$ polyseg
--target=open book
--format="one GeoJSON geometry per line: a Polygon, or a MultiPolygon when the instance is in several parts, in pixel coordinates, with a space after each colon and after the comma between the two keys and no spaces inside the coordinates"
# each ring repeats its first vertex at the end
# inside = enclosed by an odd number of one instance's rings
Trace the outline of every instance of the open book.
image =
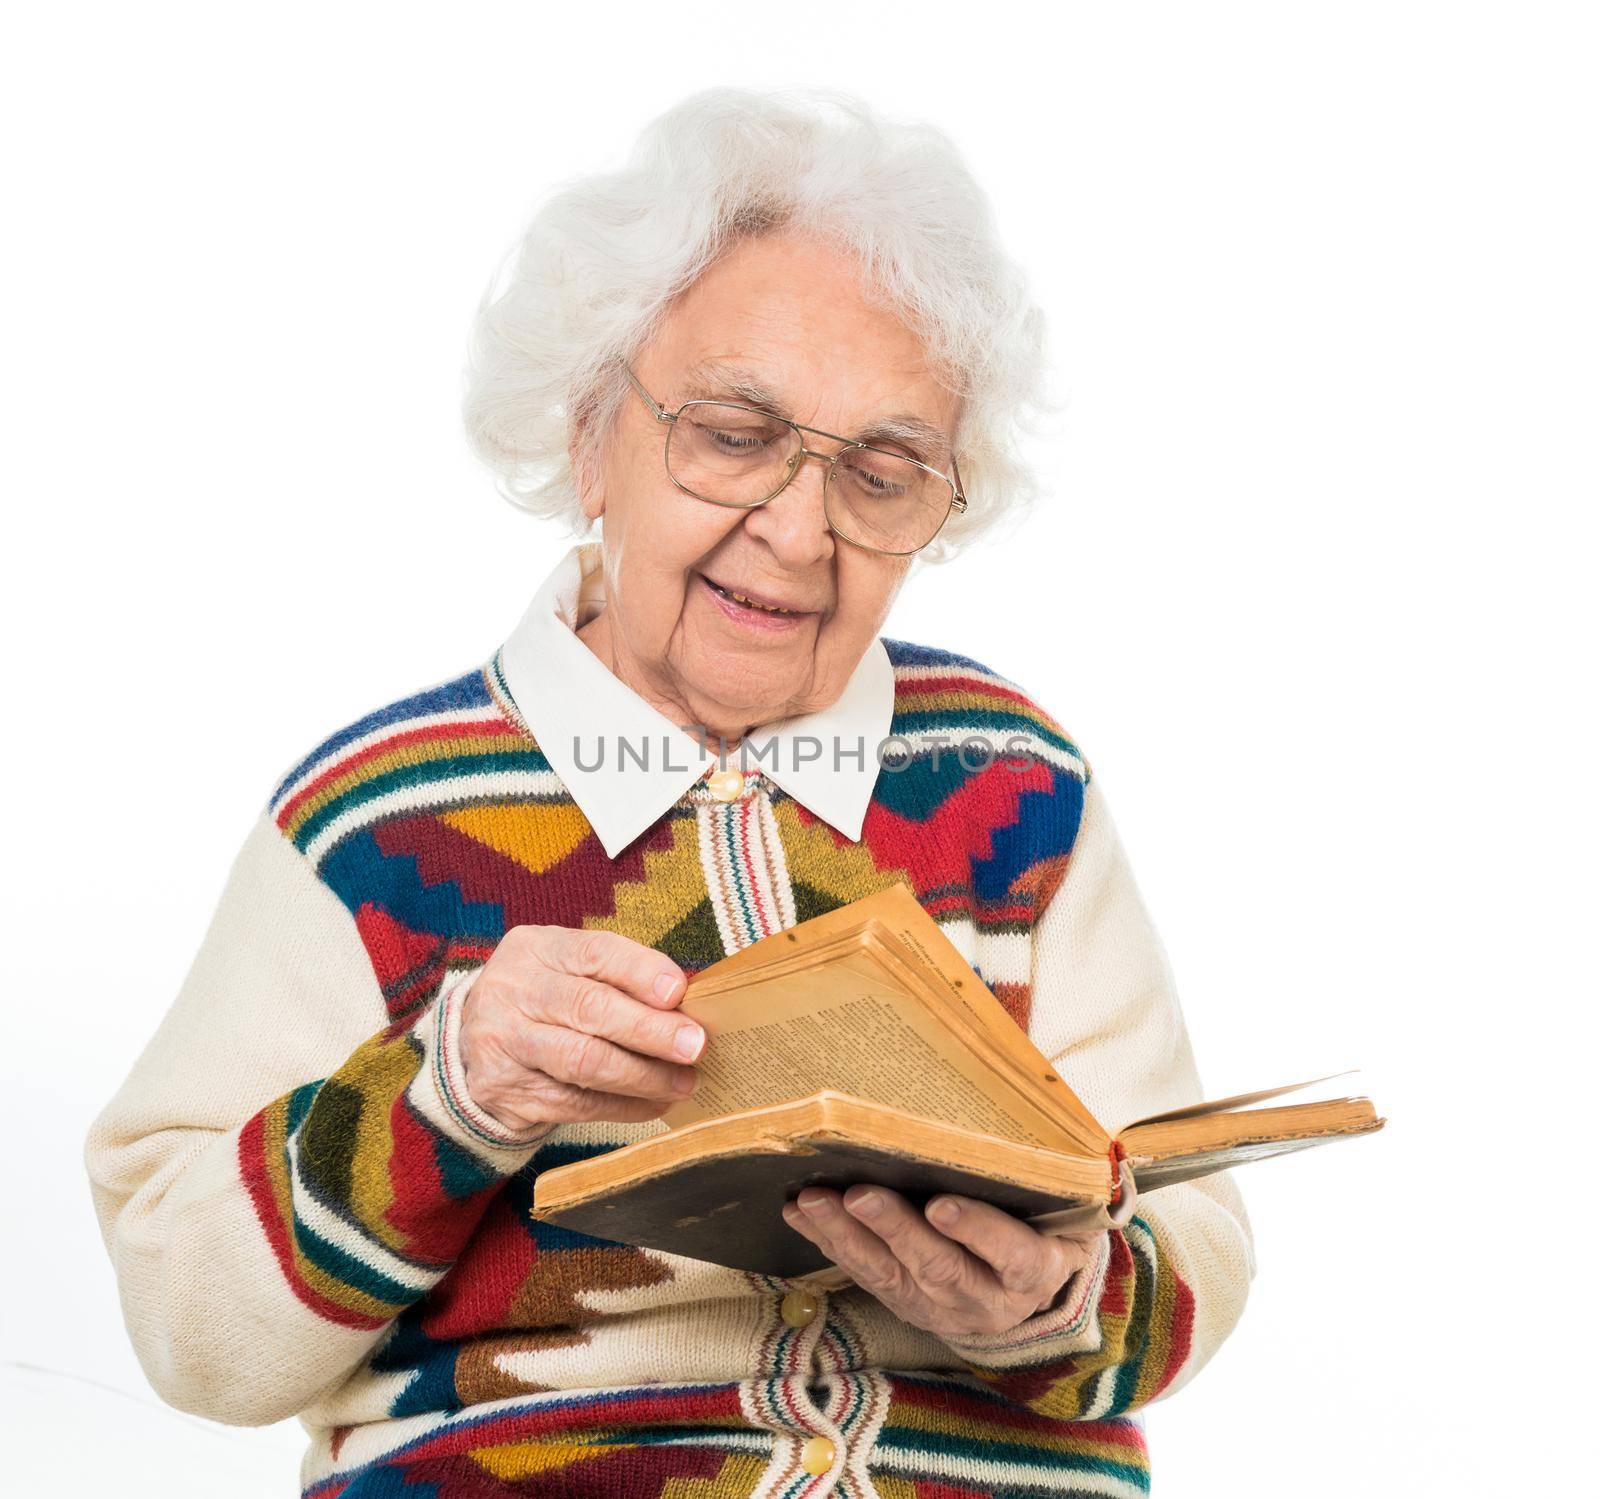
{"type": "MultiPolygon", "coordinates": [[[[1235,1165],[1376,1130],[1385,1123],[1365,1096],[1240,1110],[1311,1084],[1301,1083],[1192,1105],[1124,1124],[1113,1135],[1091,1115],[902,882],[759,941],[696,974],[679,1009],[707,1030],[696,1091],[661,1117],[666,1129],[629,1145],[542,1172],[535,1181],[533,1217],[581,1233],[775,1276],[814,1276],[828,1265],[821,1251],[783,1221],[780,1208],[802,1188],[870,1182],[897,1190],[916,1203],[947,1191],[991,1202],[1050,1232],[1079,1232],[1126,1223],[1138,1194],[1235,1165]]],[[[838,1271],[827,1271],[815,1283],[846,1284],[838,1271]]]]}

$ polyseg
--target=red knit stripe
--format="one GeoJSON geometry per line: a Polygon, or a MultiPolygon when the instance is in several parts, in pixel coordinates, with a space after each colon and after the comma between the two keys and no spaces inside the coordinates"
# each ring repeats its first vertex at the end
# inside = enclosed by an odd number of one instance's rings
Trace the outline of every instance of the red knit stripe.
{"type": "Polygon", "coordinates": [[[300,806],[328,784],[370,761],[404,746],[469,737],[513,737],[516,731],[502,720],[455,721],[398,731],[359,751],[338,758],[313,780],[303,787],[280,808],[277,818],[280,827],[287,829],[300,806]]]}
{"type": "Polygon", "coordinates": [[[950,672],[938,675],[924,675],[897,674],[897,698],[940,693],[967,693],[972,695],[996,697],[1015,703],[1027,710],[1031,716],[1042,716],[1036,705],[1021,691],[988,678],[969,673],[950,672]]]}
{"type": "Polygon", "coordinates": [[[298,1299],[318,1315],[337,1324],[367,1330],[375,1330],[384,1326],[389,1319],[360,1313],[327,1299],[307,1285],[299,1273],[294,1256],[289,1227],[282,1219],[265,1165],[265,1109],[248,1120],[241,1132],[239,1146],[240,1173],[248,1189],[259,1221],[286,1280],[298,1299]]]}
{"type": "Polygon", "coordinates": [[[1182,1278],[1174,1275],[1174,1299],[1169,1337],[1168,1355],[1152,1393],[1152,1398],[1170,1384],[1189,1355],[1192,1343],[1195,1309],[1195,1299],[1192,1290],[1182,1278]]]}
{"type": "MultiPolygon", "coordinates": [[[[1023,1405],[1005,1405],[966,1395],[953,1385],[933,1388],[902,1380],[890,1375],[894,1403],[981,1423],[1002,1430],[1026,1431],[1037,1435],[1040,1430],[1040,1416],[1023,1405]]],[[[1067,1441],[1078,1440],[1125,1446],[1142,1451],[1144,1444],[1136,1429],[1116,1423],[1092,1421],[1051,1421],[1050,1434],[1067,1441]]],[[[892,1407],[888,1424],[894,1425],[892,1407]]]]}
{"type": "Polygon", "coordinates": [[[641,1391],[625,1398],[573,1399],[553,1408],[523,1408],[488,1420],[467,1423],[422,1439],[419,1443],[389,1457],[388,1462],[406,1464],[536,1436],[547,1437],[571,1430],[582,1430],[590,1441],[596,1433],[649,1425],[714,1425],[732,1421],[743,1427],[747,1424],[740,1409],[738,1384],[676,1393],[641,1391]]]}

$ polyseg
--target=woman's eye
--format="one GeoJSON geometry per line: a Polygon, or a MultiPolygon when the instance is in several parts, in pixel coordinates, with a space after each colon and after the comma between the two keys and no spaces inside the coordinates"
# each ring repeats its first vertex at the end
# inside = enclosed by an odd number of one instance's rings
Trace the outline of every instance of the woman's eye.
{"type": "Polygon", "coordinates": [[[906,485],[864,468],[858,468],[853,471],[858,485],[874,498],[894,498],[906,493],[906,485]]]}
{"type": "Polygon", "coordinates": [[[764,439],[761,434],[710,429],[710,435],[717,444],[733,451],[747,451],[762,447],[764,439]]]}

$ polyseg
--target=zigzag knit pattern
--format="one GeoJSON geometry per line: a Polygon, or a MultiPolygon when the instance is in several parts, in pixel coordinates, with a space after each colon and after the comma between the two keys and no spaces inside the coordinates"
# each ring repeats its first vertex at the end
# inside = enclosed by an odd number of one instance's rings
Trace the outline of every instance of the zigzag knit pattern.
{"type": "Polygon", "coordinates": [[[309,1309],[340,1326],[388,1331],[327,1407],[338,1413],[315,1446],[304,1493],[317,1499],[461,1499],[554,1494],[635,1499],[805,1499],[832,1491],[872,1499],[964,1499],[998,1495],[1132,1495],[1148,1491],[1148,1457],[1135,1411],[1169,1384],[1188,1352],[1193,1299],[1142,1217],[1110,1235],[1110,1252],[1072,1315],[1101,1327],[1096,1350],[1061,1356],[1057,1334],[935,1369],[896,1371],[874,1365],[870,1308],[836,1294],[812,1327],[790,1329],[774,1313],[785,1284],[542,1226],[528,1217],[537,1173],[653,1133],[660,1124],[557,1127],[509,1177],[442,1134],[418,1102],[418,1075],[435,1061],[437,1027],[418,1024],[451,980],[482,965],[507,929],[523,922],[609,928],[664,952],[691,974],[763,936],[903,879],[1024,1029],[1030,1017],[1030,931],[1068,868],[1090,771],[1064,730],[1008,680],[964,656],[886,639],[897,682],[892,730],[906,759],[880,775],[858,843],[841,836],[757,770],[730,804],[697,785],[615,859],[609,859],[516,708],[495,657],[478,669],[368,715],[327,739],[285,777],[269,802],[276,823],[348,909],[379,978],[389,1021],[335,1073],[268,1104],[242,1132],[239,1167],[286,1283],[309,1309]],[[852,1458],[821,1477],[773,1460],[783,1433],[824,1433],[852,1458]],[[953,748],[975,735],[1004,752],[986,764],[953,748]],[[730,1348],[749,1348],[745,1367],[725,1368],[730,1348]]]}

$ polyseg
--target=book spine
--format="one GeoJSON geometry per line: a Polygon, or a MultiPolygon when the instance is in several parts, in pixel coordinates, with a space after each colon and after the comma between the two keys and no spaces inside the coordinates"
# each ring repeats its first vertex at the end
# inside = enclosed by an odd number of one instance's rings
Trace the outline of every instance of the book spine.
{"type": "Polygon", "coordinates": [[[1113,1139],[1109,1152],[1111,1177],[1114,1185],[1113,1193],[1108,1206],[1112,1211],[1120,1204],[1123,1194],[1120,1163],[1126,1156],[1126,1152],[1120,1140],[1113,1139]]]}

